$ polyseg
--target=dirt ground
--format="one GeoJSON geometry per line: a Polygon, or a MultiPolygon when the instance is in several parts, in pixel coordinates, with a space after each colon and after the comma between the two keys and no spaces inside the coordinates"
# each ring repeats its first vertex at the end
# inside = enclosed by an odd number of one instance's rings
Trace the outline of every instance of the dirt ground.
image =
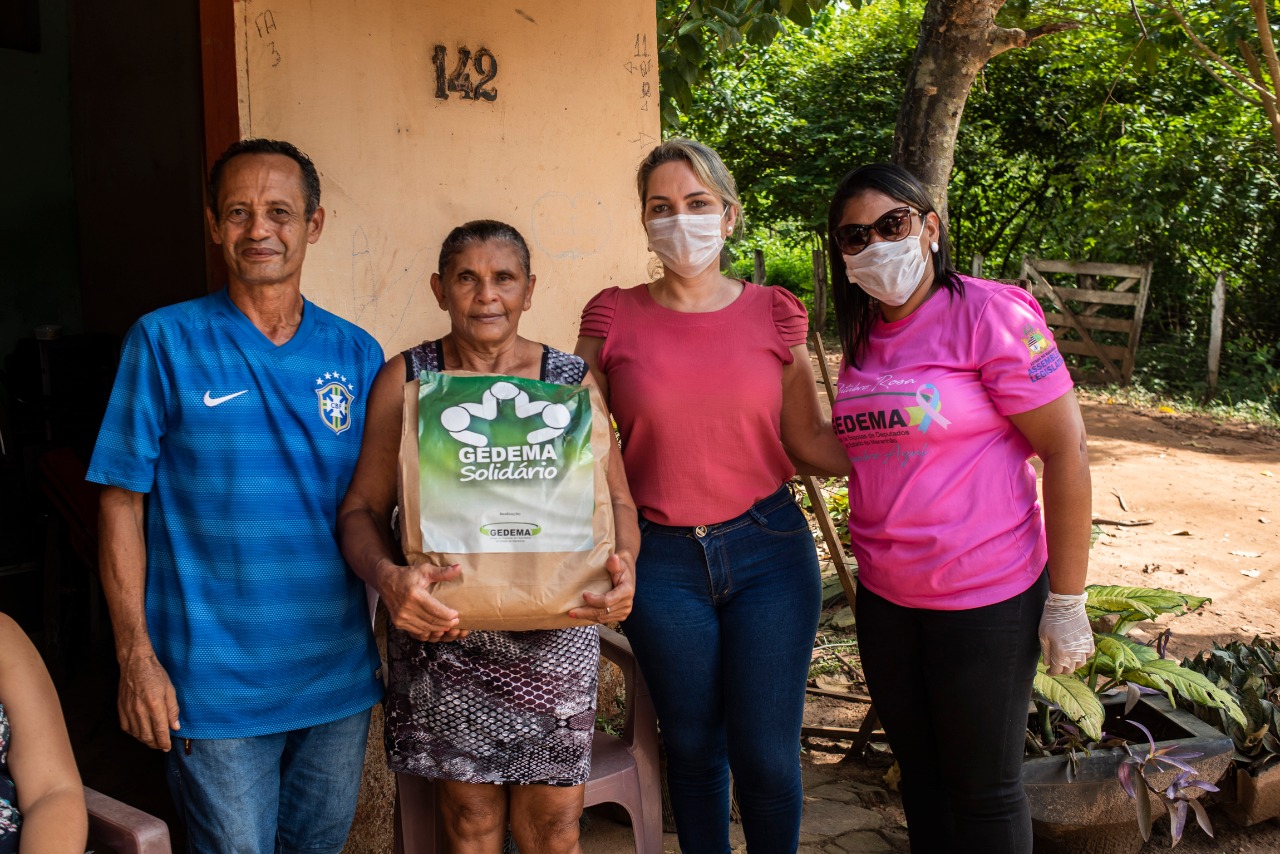
{"type": "MultiPolygon", "coordinates": [[[[1090,582],[1165,588],[1213,598],[1213,602],[1188,616],[1167,620],[1173,633],[1169,654],[1178,658],[1229,640],[1280,636],[1280,435],[1262,428],[1161,411],[1147,412],[1096,397],[1081,401],[1089,436],[1094,518],[1117,521],[1151,521],[1149,525],[1129,527],[1105,524],[1091,556],[1090,582]]],[[[1156,632],[1163,629],[1145,625],[1138,628],[1156,632]]]]}
{"type": "MultiPolygon", "coordinates": [[[[1168,654],[1177,659],[1234,639],[1280,638],[1280,433],[1272,429],[1120,404],[1101,394],[1084,392],[1080,399],[1089,436],[1094,515],[1103,531],[1091,551],[1090,583],[1165,588],[1212,598],[1212,602],[1193,614],[1138,626],[1136,637],[1152,638],[1167,627],[1173,631],[1168,654]],[[1117,522],[1150,522],[1142,525],[1121,525],[1117,522]]],[[[1280,825],[1269,823],[1251,828],[1234,828],[1222,813],[1210,807],[1217,838],[1211,840],[1195,826],[1187,828],[1178,851],[1253,854],[1280,851],[1280,825]]],[[[814,698],[809,701],[805,723],[850,726],[859,724],[864,706],[814,698]]],[[[810,739],[808,761],[822,765],[840,759],[840,745],[810,739]]],[[[1144,853],[1169,849],[1168,819],[1159,821],[1152,841],[1142,849],[1144,853]]],[[[881,777],[875,766],[892,760],[873,755],[859,764],[858,776],[881,777]]],[[[902,820],[891,795],[885,818],[902,820]]]]}
{"type": "MultiPolygon", "coordinates": [[[[1178,659],[1212,647],[1213,642],[1280,637],[1280,439],[1274,431],[1196,416],[1139,410],[1098,397],[1081,401],[1089,436],[1094,516],[1118,521],[1151,520],[1153,524],[1139,527],[1105,525],[1091,555],[1090,582],[1166,588],[1211,597],[1214,601],[1188,616],[1161,619],[1172,631],[1169,654],[1178,659]]],[[[1280,827],[1272,822],[1250,828],[1235,828],[1218,811],[1210,809],[1217,837],[1211,840],[1195,827],[1189,827],[1177,849],[1189,852],[1236,852],[1254,854],[1280,851],[1280,827]]],[[[1168,821],[1161,821],[1144,852],[1168,849],[1168,821]]],[[[1138,629],[1157,635],[1165,626],[1139,624],[1138,629]]]]}

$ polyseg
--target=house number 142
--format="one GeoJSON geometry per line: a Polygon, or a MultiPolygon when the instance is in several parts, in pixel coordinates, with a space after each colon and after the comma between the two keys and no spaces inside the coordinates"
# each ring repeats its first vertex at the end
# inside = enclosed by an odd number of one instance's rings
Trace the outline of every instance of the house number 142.
{"type": "Polygon", "coordinates": [[[496,101],[498,91],[488,85],[497,77],[498,65],[495,55],[485,47],[473,52],[465,46],[457,49],[457,60],[451,73],[447,72],[447,48],[443,45],[436,45],[433,50],[432,59],[435,77],[435,98],[447,101],[450,92],[459,93],[463,100],[473,100],[496,101]],[[479,77],[474,82],[469,69],[473,69],[479,77]]]}

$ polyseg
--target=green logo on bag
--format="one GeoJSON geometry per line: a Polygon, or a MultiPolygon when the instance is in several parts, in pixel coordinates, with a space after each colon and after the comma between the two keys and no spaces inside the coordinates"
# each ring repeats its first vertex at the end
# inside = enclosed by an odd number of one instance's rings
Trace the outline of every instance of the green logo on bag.
{"type": "Polygon", "coordinates": [[[571,420],[569,408],[561,403],[531,399],[528,393],[511,382],[503,380],[494,383],[484,391],[479,402],[463,402],[444,409],[440,414],[440,423],[452,438],[463,444],[457,455],[463,466],[459,472],[459,481],[490,480],[555,479],[559,468],[546,462],[557,460],[556,450],[552,442],[563,435],[571,420]],[[519,421],[499,420],[501,404],[507,400],[519,421]]]}
{"type": "Polygon", "coordinates": [[[589,551],[594,545],[596,456],[591,444],[594,414],[588,389],[517,377],[484,375],[456,376],[425,371],[419,378],[417,417],[420,516],[423,544],[432,551],[462,554],[589,551]]]}
{"type": "Polygon", "coordinates": [[[497,522],[495,523],[486,523],[480,527],[481,533],[490,538],[510,541],[529,539],[541,533],[542,527],[536,523],[510,522],[497,522]]]}

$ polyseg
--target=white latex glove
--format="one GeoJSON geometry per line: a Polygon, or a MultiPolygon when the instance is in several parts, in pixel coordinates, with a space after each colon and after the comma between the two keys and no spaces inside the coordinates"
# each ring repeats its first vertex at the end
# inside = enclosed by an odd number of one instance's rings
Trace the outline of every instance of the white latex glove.
{"type": "Polygon", "coordinates": [[[1039,636],[1043,657],[1048,667],[1049,675],[1071,673],[1081,666],[1094,651],[1093,635],[1085,611],[1086,593],[1075,595],[1050,593],[1046,601],[1039,629],[1039,636]]]}

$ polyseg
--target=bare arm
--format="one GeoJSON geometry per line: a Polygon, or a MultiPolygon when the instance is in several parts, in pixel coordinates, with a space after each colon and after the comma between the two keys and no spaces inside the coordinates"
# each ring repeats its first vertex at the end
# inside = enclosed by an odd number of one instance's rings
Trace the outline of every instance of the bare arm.
{"type": "Polygon", "coordinates": [[[591,376],[607,407],[610,407],[610,400],[608,380],[600,365],[599,356],[606,339],[586,336],[579,336],[576,344],[574,353],[585,361],[589,369],[591,376]]]}
{"type": "Polygon", "coordinates": [[[171,748],[170,730],[180,730],[178,705],[173,685],[156,656],[147,631],[145,611],[145,589],[146,569],[143,494],[116,487],[103,487],[100,499],[100,568],[102,584],[112,623],[121,675],[118,697],[118,710],[122,728],[149,747],[167,751],[171,748]]]}
{"type": "Polygon", "coordinates": [[[9,763],[23,820],[19,843],[20,854],[82,854],[87,834],[87,817],[82,785],[73,756],[57,694],[39,655],[22,630],[7,616],[0,614],[0,700],[10,721],[12,736],[9,751],[9,763]]]}
{"type": "Polygon", "coordinates": [[[1048,551],[1051,591],[1061,594],[1079,594],[1083,592],[1087,574],[1091,525],[1091,484],[1085,431],[1079,408],[1073,393],[1067,392],[1056,400],[1027,412],[1010,416],[1010,420],[1027,439],[1043,463],[1042,487],[1048,551]]]}
{"type": "Polygon", "coordinates": [[[419,640],[447,640],[458,636],[458,613],[439,602],[426,591],[429,583],[458,576],[459,567],[438,567],[426,564],[404,566],[400,548],[392,536],[391,517],[397,502],[396,489],[403,414],[404,356],[396,355],[379,371],[370,396],[360,454],[350,485],[338,512],[338,537],[345,559],[359,577],[376,589],[384,601],[393,624],[419,640]]]}
{"type": "MultiPolygon", "coordinates": [[[[600,623],[624,620],[631,611],[634,587],[635,560],[640,548],[640,538],[637,510],[629,490],[622,458],[616,442],[611,441],[608,474],[608,483],[615,523],[615,549],[605,565],[613,580],[613,590],[603,595],[587,592],[582,596],[588,607],[574,609],[569,616],[579,619],[592,619],[600,623]]],[[[589,372],[582,384],[588,386],[595,384],[594,375],[589,372]]]]}
{"type": "Polygon", "coordinates": [[[823,411],[817,399],[816,383],[806,346],[802,344],[790,347],[793,362],[783,368],[783,401],[781,421],[782,443],[800,474],[846,477],[850,474],[850,463],[846,451],[833,432],[830,419],[823,411]]]}

